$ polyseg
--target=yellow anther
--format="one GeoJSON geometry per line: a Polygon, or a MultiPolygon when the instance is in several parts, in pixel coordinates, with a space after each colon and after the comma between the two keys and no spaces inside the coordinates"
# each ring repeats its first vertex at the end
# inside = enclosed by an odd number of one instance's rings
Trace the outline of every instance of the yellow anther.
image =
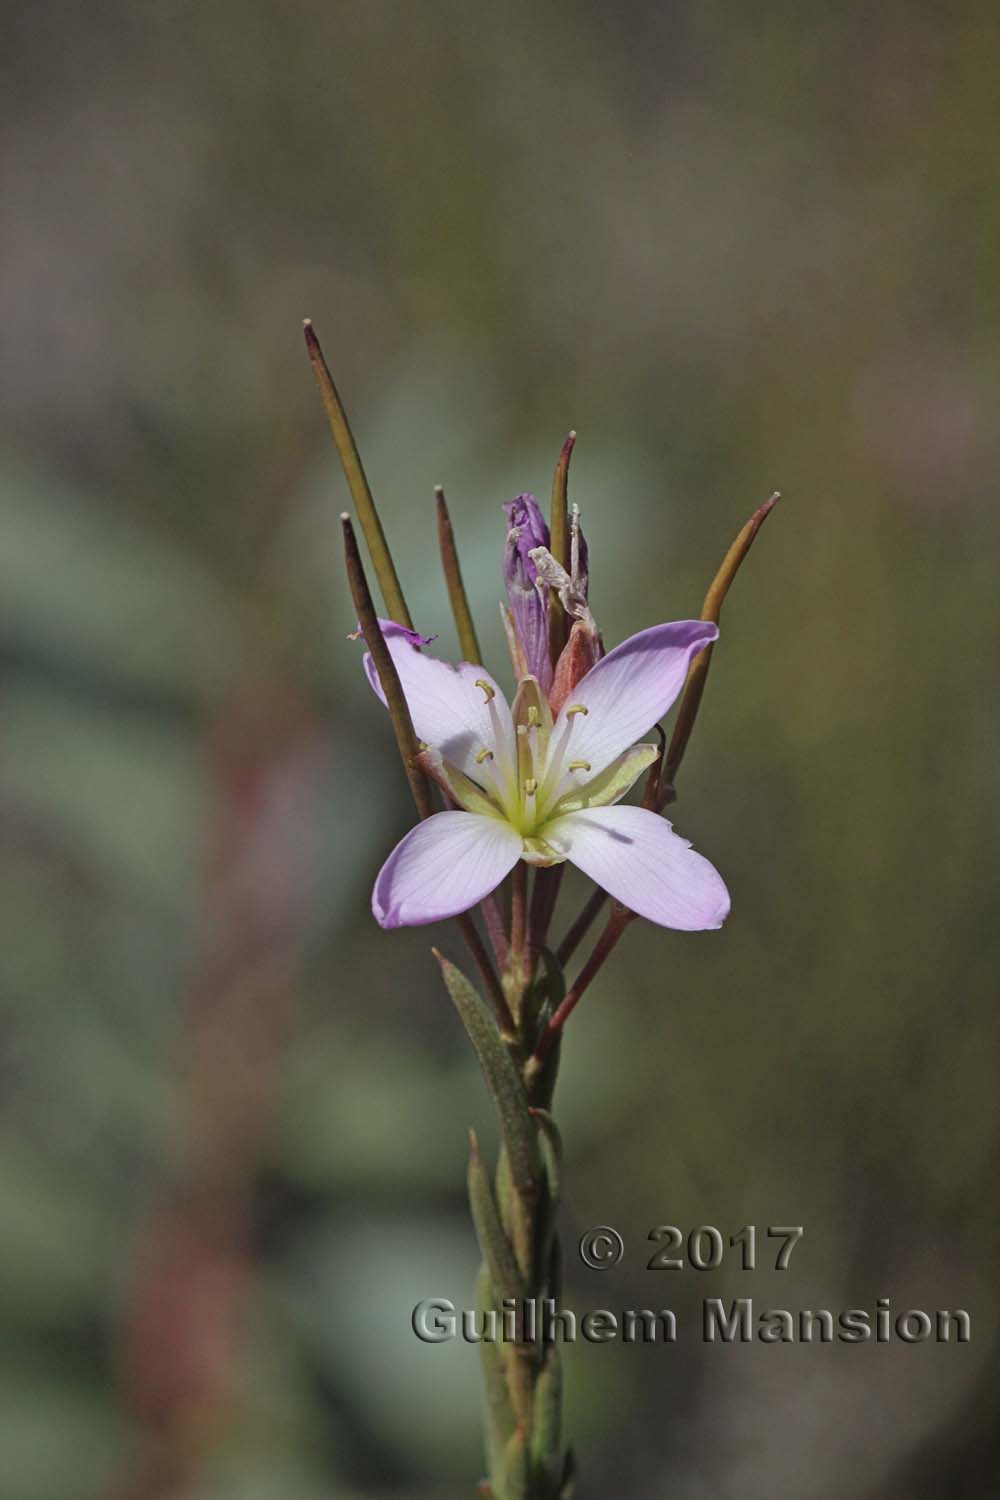
{"type": "Polygon", "coordinates": [[[489,703],[495,696],[495,689],[490,682],[485,679],[476,679],[474,685],[481,688],[485,694],[485,701],[489,703]]]}
{"type": "Polygon", "coordinates": [[[526,796],[534,796],[537,791],[537,779],[533,777],[525,779],[524,789],[526,796]]]}
{"type": "Polygon", "coordinates": [[[576,704],[566,710],[567,719],[577,714],[589,715],[589,709],[584,705],[580,704],[576,704]]]}
{"type": "Polygon", "coordinates": [[[475,759],[477,765],[481,765],[484,761],[494,759],[494,752],[485,746],[477,752],[475,759]]]}
{"type": "Polygon", "coordinates": [[[569,763],[569,771],[580,771],[589,772],[591,769],[591,764],[584,760],[575,760],[569,763]]]}
{"type": "Polygon", "coordinates": [[[527,727],[538,727],[540,724],[540,716],[538,707],[534,704],[527,707],[527,727]]]}

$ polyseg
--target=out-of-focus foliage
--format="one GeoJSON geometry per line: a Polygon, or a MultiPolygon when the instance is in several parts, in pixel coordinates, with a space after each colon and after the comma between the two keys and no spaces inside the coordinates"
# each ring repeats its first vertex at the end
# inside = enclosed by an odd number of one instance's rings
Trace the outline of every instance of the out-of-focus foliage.
{"type": "Polygon", "coordinates": [[[728,600],[705,703],[682,774],[675,822],[726,874],[735,902],[724,932],[693,938],[635,927],[570,1024],[558,1112],[566,1140],[566,1243],[593,1222],[619,1226],[627,1259],[604,1277],[569,1264],[569,1300],[584,1308],[672,1305],[689,1325],[702,1295],[754,1295],[759,1305],[968,1307],[974,1323],[969,1347],[656,1348],[580,1345],[569,1353],[569,1420],[594,1495],[978,1498],[996,1489],[996,1155],[997,514],[1000,203],[995,190],[1000,19],[991,6],[486,5],[155,0],[86,7],[47,0],[7,10],[0,104],[5,140],[0,570],[2,902],[0,1498],[254,1500],[469,1493],[479,1465],[476,1351],[417,1343],[408,1316],[420,1296],[470,1297],[476,1254],[462,1204],[466,1123],[491,1128],[482,1088],[421,931],[382,935],[366,910],[373,871],[410,817],[385,720],[360,678],[335,522],[346,500],[299,338],[301,316],[314,317],[350,409],[418,625],[455,649],[434,549],[432,484],[445,482],[482,638],[499,668],[500,504],[526,486],[544,492],[565,430],[580,430],[571,483],[591,541],[592,598],[607,638],[691,612],[735,530],[776,485],[786,493],[728,600]],[[789,1273],[646,1273],[646,1230],[660,1224],[805,1224],[789,1273]]]}

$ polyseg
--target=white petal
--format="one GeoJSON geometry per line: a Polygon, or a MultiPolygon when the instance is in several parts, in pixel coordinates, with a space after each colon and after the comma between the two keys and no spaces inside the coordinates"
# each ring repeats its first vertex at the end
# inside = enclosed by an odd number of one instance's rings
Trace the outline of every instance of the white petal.
{"type": "MultiPolygon", "coordinates": [[[[483,779],[475,758],[481,749],[490,749],[496,757],[498,773],[509,774],[512,763],[516,764],[514,731],[509,706],[498,684],[483,667],[464,662],[454,666],[415,648],[402,628],[388,621],[381,622],[387,646],[397,668],[418,739],[439,750],[446,760],[474,779],[483,779]],[[477,682],[486,683],[493,698],[477,682]]],[[[385,699],[372,658],[367,652],[363,661],[370,684],[383,703],[385,699]]]]}
{"type": "Polygon", "coordinates": [[[456,811],[439,812],[416,826],[400,841],[380,871],[373,888],[372,909],[378,923],[385,928],[427,924],[466,911],[495,889],[511,870],[521,855],[522,839],[508,823],[496,818],[456,811]]]}
{"type": "Polygon", "coordinates": [[[638,807],[620,805],[571,813],[544,827],[543,836],[610,895],[643,917],[669,928],[692,931],[719,928],[729,912],[730,900],[724,881],[709,861],[692,849],[688,841],[673,833],[671,825],[658,815],[638,807]]]}
{"type": "Polygon", "coordinates": [[[680,621],[655,626],[630,637],[597,663],[573,690],[558,717],[552,740],[554,752],[561,749],[564,765],[575,758],[589,762],[595,776],[646,733],[667,711],[683,687],[690,659],[718,637],[718,628],[710,622],[680,621]],[[568,714],[575,705],[586,707],[588,713],[568,714]]]}

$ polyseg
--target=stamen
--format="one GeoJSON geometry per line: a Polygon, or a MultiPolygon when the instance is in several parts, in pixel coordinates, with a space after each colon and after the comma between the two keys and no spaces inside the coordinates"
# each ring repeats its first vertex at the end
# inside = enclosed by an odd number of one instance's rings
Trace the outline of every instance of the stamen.
{"type": "Polygon", "coordinates": [[[589,715],[589,710],[585,705],[579,704],[575,704],[566,710],[566,714],[567,718],[577,714],[589,715]]]}
{"type": "Polygon", "coordinates": [[[477,765],[481,765],[486,760],[494,760],[494,753],[491,749],[484,747],[477,752],[475,759],[477,765]]]}
{"type": "Polygon", "coordinates": [[[495,696],[495,688],[485,679],[476,679],[474,685],[480,687],[484,692],[486,702],[490,702],[495,696]]]}
{"type": "Polygon", "coordinates": [[[525,795],[532,796],[536,795],[538,783],[536,777],[530,777],[525,780],[524,787],[525,795]]]}
{"type": "Polygon", "coordinates": [[[589,772],[591,769],[591,763],[579,759],[571,762],[568,768],[570,772],[577,771],[589,772]]]}
{"type": "Polygon", "coordinates": [[[527,727],[540,727],[540,714],[537,705],[529,705],[527,709],[527,727]]]}

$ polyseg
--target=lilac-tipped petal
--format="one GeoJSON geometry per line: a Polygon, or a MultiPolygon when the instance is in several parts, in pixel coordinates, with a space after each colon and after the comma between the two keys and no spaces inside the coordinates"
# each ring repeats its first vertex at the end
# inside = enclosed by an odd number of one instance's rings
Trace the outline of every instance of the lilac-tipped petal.
{"type": "Polygon", "coordinates": [[[372,913],[383,928],[424,925],[465,912],[493,891],[513,868],[521,854],[522,840],[512,827],[501,819],[456,811],[439,812],[416,826],[397,845],[379,872],[372,894],[372,913]]]}
{"type": "MultiPolygon", "coordinates": [[[[437,639],[436,634],[426,638],[418,632],[403,626],[393,621],[380,619],[379,624],[385,640],[400,639],[415,647],[427,646],[437,639]]],[[[359,623],[355,634],[349,638],[356,639],[362,634],[362,629],[359,623]]]]}
{"type": "MultiPolygon", "coordinates": [[[[412,634],[393,622],[380,622],[387,645],[397,670],[418,739],[440,750],[445,759],[467,775],[477,780],[477,757],[484,748],[494,753],[499,766],[508,766],[516,754],[514,732],[509,706],[498,684],[483,667],[466,662],[455,666],[423,653],[410,642],[412,634]]],[[[384,705],[385,699],[372,657],[366,652],[363,662],[370,684],[384,705]]]]}
{"type": "Polygon", "coordinates": [[[552,673],[548,642],[548,608],[546,591],[539,584],[538,570],[530,555],[535,548],[549,546],[549,531],[534,496],[526,491],[504,506],[508,527],[504,558],[504,574],[515,630],[522,647],[528,671],[539,679],[544,691],[548,690],[552,673]]]}
{"type": "Polygon", "coordinates": [[[719,929],[728,914],[731,900],[721,876],[710,862],[692,849],[690,843],[673,832],[670,824],[655,813],[628,804],[573,812],[547,825],[543,833],[547,841],[613,897],[634,912],[664,927],[687,931],[719,929]]]}
{"type": "Polygon", "coordinates": [[[591,774],[596,775],[661,719],[682,690],[691,658],[718,637],[718,626],[709,622],[691,620],[660,624],[631,636],[600,660],[576,686],[558,716],[553,740],[559,744],[571,715],[574,723],[565,740],[568,758],[589,762],[591,774]],[[588,712],[572,714],[578,704],[588,712]]]}

